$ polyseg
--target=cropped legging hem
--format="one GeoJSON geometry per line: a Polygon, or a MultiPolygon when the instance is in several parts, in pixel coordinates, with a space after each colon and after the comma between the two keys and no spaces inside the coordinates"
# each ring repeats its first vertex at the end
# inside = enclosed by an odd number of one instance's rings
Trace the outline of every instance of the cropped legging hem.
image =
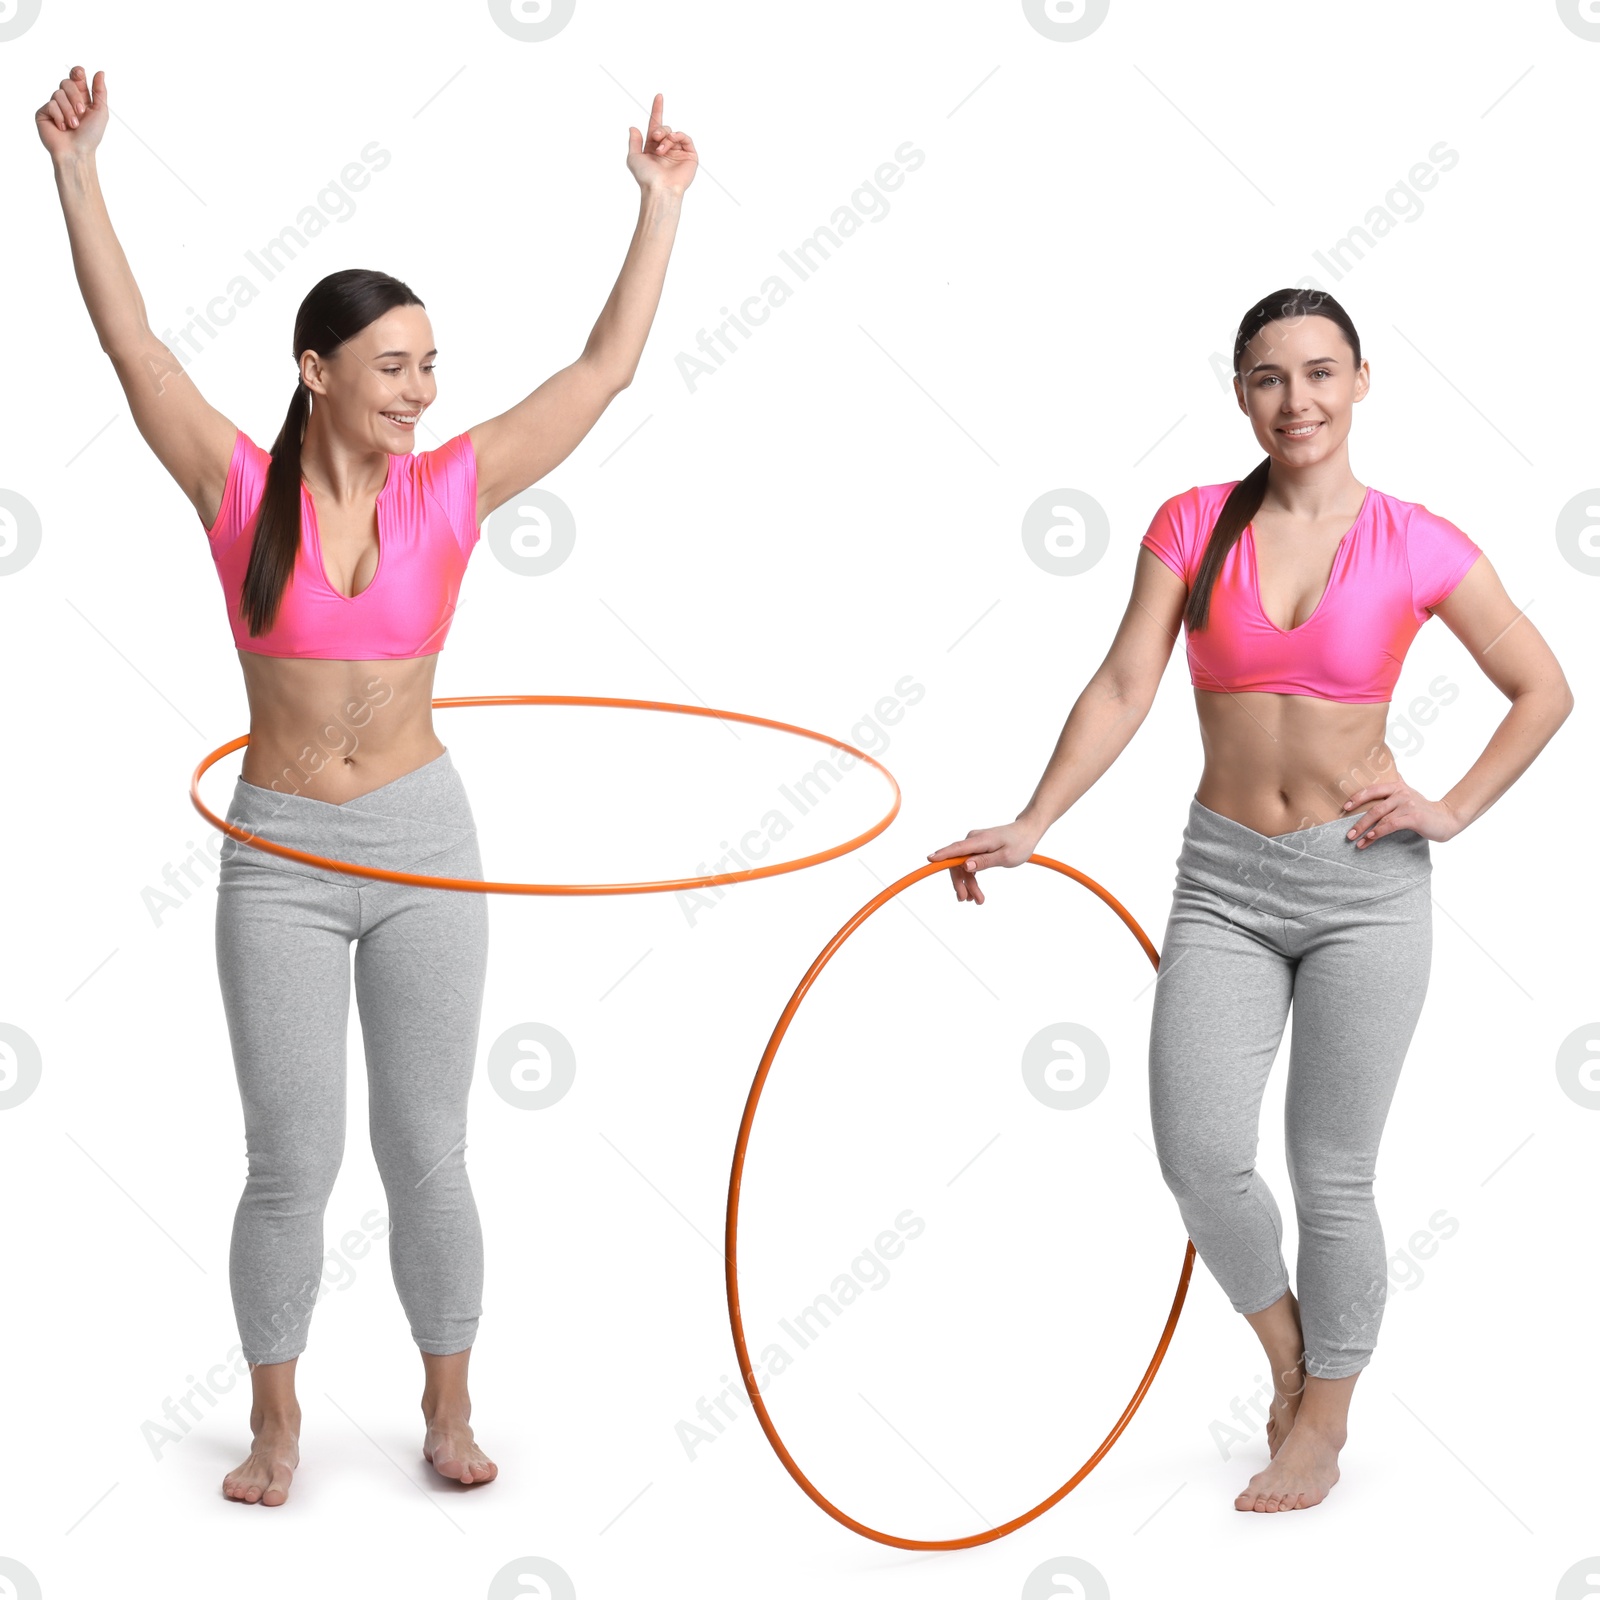
{"type": "MultiPolygon", "coordinates": [[[[467,1102],[474,1071],[487,959],[487,897],[361,877],[274,855],[229,836],[223,845],[215,924],[218,973],[243,1112],[248,1176],[236,1211],[230,1250],[230,1285],[242,1348],[251,1364],[276,1364],[302,1353],[324,1278],[323,1218],[342,1160],[345,1139],[346,1039],[353,971],[367,1073],[369,1136],[388,1206],[361,1219],[370,1238],[387,1236],[390,1271],[414,1341],[427,1354],[454,1354],[474,1343],[481,1311],[483,1256],[481,1228],[465,1166],[467,1102]]],[[[344,805],[238,782],[227,819],[269,841],[333,860],[440,876],[483,879],[476,830],[464,785],[448,752],[344,805]]]]}
{"type": "MultiPolygon", "coordinates": [[[[298,1347],[290,1351],[274,1350],[267,1352],[256,1352],[241,1346],[246,1363],[252,1367],[279,1364],[296,1359],[305,1352],[306,1345],[303,1341],[298,1347]]],[[[462,1345],[457,1341],[420,1340],[414,1338],[414,1342],[422,1353],[438,1356],[450,1356],[472,1348],[475,1340],[462,1345]]]]}
{"type": "Polygon", "coordinates": [[[281,1364],[298,1358],[306,1348],[303,1343],[299,1348],[286,1353],[279,1351],[258,1353],[242,1346],[244,1358],[249,1366],[254,1367],[281,1364]]]}
{"type": "Polygon", "coordinates": [[[416,1340],[419,1349],[425,1353],[437,1356],[447,1356],[460,1353],[473,1347],[471,1341],[465,1345],[460,1345],[453,1341],[430,1341],[416,1340]]]}
{"type": "Polygon", "coordinates": [[[1286,1275],[1281,1286],[1273,1291],[1269,1296],[1258,1304],[1252,1305],[1248,1304],[1234,1307],[1241,1315],[1253,1315],[1265,1310],[1279,1301],[1286,1294],[1290,1291],[1291,1286],[1286,1275]]]}
{"type": "Polygon", "coordinates": [[[1353,1363],[1333,1364],[1315,1362],[1308,1356],[1305,1368],[1307,1378],[1317,1378],[1329,1381],[1334,1381],[1353,1376],[1370,1364],[1371,1357],[1368,1356],[1353,1363]]]}
{"type": "Polygon", "coordinates": [[[1292,1009],[1294,1015],[1283,1130],[1298,1227],[1298,1300],[1307,1375],[1338,1378],[1362,1369],[1372,1356],[1387,1293],[1385,1246],[1373,1192],[1380,1138],[1427,989],[1432,940],[1429,843],[1411,829],[1398,829],[1358,851],[1348,816],[1276,837],[1261,834],[1194,801],[1186,824],[1157,978],[1149,1051],[1151,1116],[1159,1163],[1197,1252],[1237,1310],[1247,1315],[1273,1304],[1289,1286],[1278,1204],[1256,1166],[1260,1105],[1292,1009]]]}

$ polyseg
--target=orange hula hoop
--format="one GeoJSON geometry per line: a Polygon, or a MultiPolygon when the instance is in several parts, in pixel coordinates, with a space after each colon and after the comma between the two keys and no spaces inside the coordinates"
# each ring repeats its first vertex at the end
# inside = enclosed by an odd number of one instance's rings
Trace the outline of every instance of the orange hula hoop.
{"type": "MultiPolygon", "coordinates": [[[[909,1550],[952,1550],[969,1548],[998,1540],[1044,1514],[1081,1482],[1109,1450],[1136,1412],[1167,1352],[1185,1300],[1196,1255],[1192,1240],[1188,1242],[1174,1299],[1156,1350],[1133,1396],[1098,1448],[1068,1481],[1032,1509],[996,1527],[965,1537],[940,1540],[917,1540],[893,1535],[860,1523],[836,1506],[810,1482],[785,1446],[756,1387],[743,1328],[737,1281],[737,1233],[739,1197],[748,1141],[760,1095],[779,1046],[799,1005],[822,969],[853,932],[882,905],[919,880],[949,868],[952,860],[941,860],[921,866],[881,891],[846,922],[817,956],[795,990],[776,1025],[755,1076],[738,1133],[729,1186],[725,1236],[725,1262],[728,1307],[739,1368],[750,1401],[771,1446],[795,1482],[823,1510],[847,1528],[877,1542],[909,1550]]],[[[1088,888],[1118,915],[1159,970],[1160,955],[1133,916],[1097,882],[1062,862],[1035,853],[1028,862],[1053,869],[1088,888]]]]}
{"type": "Polygon", "coordinates": [[[893,804],[876,824],[843,843],[788,862],[687,878],[604,884],[521,884],[423,875],[344,862],[274,843],[216,816],[201,800],[198,787],[203,774],[220,759],[251,742],[247,733],[211,751],[194,770],[189,790],[192,804],[211,826],[258,849],[325,869],[409,885],[482,893],[568,895],[642,893],[687,890],[780,875],[816,865],[851,852],[881,834],[894,820],[901,807],[901,790],[892,773],[874,757],[842,741],[790,723],[742,712],[633,698],[549,695],[443,697],[430,702],[434,708],[497,705],[572,705],[643,709],[735,720],[800,735],[848,753],[880,771],[893,789],[893,804]]]}

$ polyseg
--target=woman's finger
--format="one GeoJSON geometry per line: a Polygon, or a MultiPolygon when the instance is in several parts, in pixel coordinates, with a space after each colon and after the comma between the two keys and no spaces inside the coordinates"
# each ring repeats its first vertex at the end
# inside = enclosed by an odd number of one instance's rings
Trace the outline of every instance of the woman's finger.
{"type": "Polygon", "coordinates": [[[975,873],[990,867],[1004,864],[1004,847],[997,847],[986,851],[969,851],[966,860],[963,864],[969,872],[975,873]]]}
{"type": "Polygon", "coordinates": [[[1366,841],[1380,836],[1394,825],[1387,820],[1394,808],[1391,804],[1380,811],[1375,808],[1369,809],[1357,825],[1359,829],[1358,842],[1366,841]]]}
{"type": "Polygon", "coordinates": [[[963,857],[971,854],[974,847],[982,843],[981,836],[974,836],[964,840],[951,843],[929,853],[929,860],[939,860],[954,857],[963,857]]]}

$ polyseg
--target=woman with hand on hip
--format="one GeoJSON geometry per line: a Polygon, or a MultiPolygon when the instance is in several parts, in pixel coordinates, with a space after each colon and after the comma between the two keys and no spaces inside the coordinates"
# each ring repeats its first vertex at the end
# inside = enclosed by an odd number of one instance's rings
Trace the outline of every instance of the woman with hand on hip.
{"type": "Polygon", "coordinates": [[[1160,1166],[1198,1253],[1262,1342],[1274,1377],[1267,1465],[1234,1500],[1238,1510],[1283,1511],[1318,1504],[1336,1481],[1353,1384],[1371,1358],[1386,1296],[1387,1264],[1372,1189],[1380,1136],[1427,986],[1431,955],[1430,843],[1455,838],[1522,775],[1570,712],[1574,699],[1551,649],[1506,594],[1487,556],[1452,522],[1356,480],[1347,457],[1353,411],[1371,380],[1355,328],[1339,303],[1321,291],[1280,289],[1246,313],[1234,346],[1234,393],[1267,457],[1242,481],[1195,487],[1164,502],[1143,538],[1130,599],[1110,649],[1073,706],[1037,790],[1017,819],[929,853],[950,862],[957,899],[982,904],[981,871],[1026,862],[1047,829],[1105,773],[1147,716],[1181,622],[1206,760],[1185,826],[1156,987],[1149,1052],[1151,1112],[1160,1166]],[[1512,705],[1481,756],[1442,798],[1430,799],[1405,782],[1385,741],[1388,703],[1411,639],[1437,613],[1512,705]],[[1281,1256],[1282,1215],[1255,1166],[1260,1103],[1292,1001],[1294,1012],[1286,1102],[1287,1155],[1299,1230],[1297,1299],[1281,1256]]]}
{"type": "MultiPolygon", "coordinates": [[[[656,310],[683,198],[698,165],[692,139],[663,125],[658,94],[645,133],[630,127],[627,164],[642,189],[639,219],[619,276],[581,354],[508,410],[429,450],[412,451],[437,392],[435,336],[420,298],[385,273],[350,268],[320,280],[301,303],[293,335],[298,385],[270,453],[209,405],[146,320],[144,304],[104,207],[93,155],[109,120],[105,76],[75,67],[35,118],[54,167],[78,280],[100,342],[122,383],[137,429],[199,513],[223,589],[250,706],[250,741],[227,819],[274,843],[361,865],[482,879],[476,833],[465,788],[430,720],[435,670],[481,521],[563,461],[632,378],[656,310]]],[[[224,844],[216,923],[217,964],[245,1121],[249,1173],[234,1223],[229,1274],[242,1351],[252,1371],[252,1450],[223,1483],[234,1500],[281,1505],[300,1455],[295,1373],[323,1269],[322,1214],[343,1156],[350,942],[368,1076],[372,1145],[386,1193],[392,1274],[423,1363],[424,1455],[443,1476],[465,1484],[487,1482],[498,1470],[473,1437],[466,1371],[481,1309],[483,1242],[462,1153],[488,951],[486,898],[321,870],[229,839],[224,844]]]]}

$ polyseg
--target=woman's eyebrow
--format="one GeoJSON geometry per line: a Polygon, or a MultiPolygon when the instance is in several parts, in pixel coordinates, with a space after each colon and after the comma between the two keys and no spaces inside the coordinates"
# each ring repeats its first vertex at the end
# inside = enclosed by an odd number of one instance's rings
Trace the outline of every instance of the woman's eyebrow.
{"type": "MultiPolygon", "coordinates": [[[[1247,369],[1245,375],[1249,375],[1259,371],[1281,371],[1286,370],[1276,362],[1260,362],[1247,369]]],[[[1301,365],[1308,366],[1333,365],[1338,364],[1338,358],[1326,357],[1309,358],[1301,365]]]]}

